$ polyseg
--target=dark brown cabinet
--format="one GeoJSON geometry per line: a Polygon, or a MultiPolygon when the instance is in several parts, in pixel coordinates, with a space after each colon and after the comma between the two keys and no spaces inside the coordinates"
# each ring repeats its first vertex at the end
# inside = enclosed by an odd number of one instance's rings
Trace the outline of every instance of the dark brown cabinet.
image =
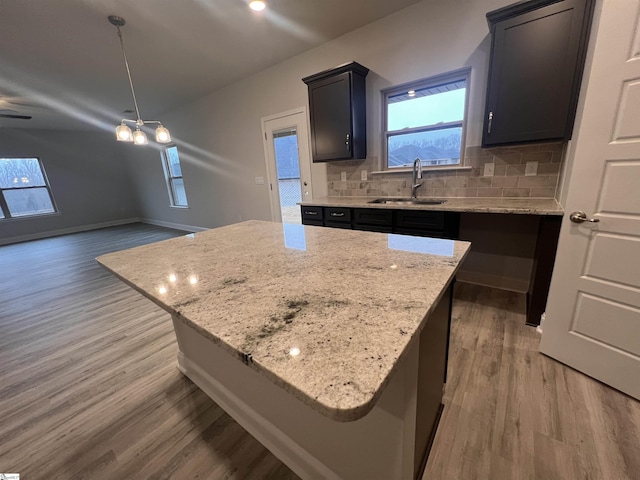
{"type": "Polygon", "coordinates": [[[366,79],[369,70],[356,62],[351,63],[301,79],[308,85],[311,133],[312,156],[313,162],[320,162],[338,160],[361,159],[366,158],[366,97],[365,93],[366,79]]]}
{"type": "Polygon", "coordinates": [[[391,233],[393,230],[393,210],[361,208],[354,209],[354,223],[353,228],[357,230],[373,231],[378,232],[391,233]]]}
{"type": "Polygon", "coordinates": [[[351,209],[342,207],[324,207],[324,213],[325,217],[324,226],[351,229],[351,209]]]}
{"type": "Polygon", "coordinates": [[[302,224],[380,232],[453,239],[458,237],[460,217],[459,212],[452,212],[421,210],[409,210],[378,208],[362,208],[301,206],[302,224]]]}
{"type": "Polygon", "coordinates": [[[489,12],[487,18],[492,36],[491,52],[482,146],[504,145],[527,142],[567,140],[571,138],[593,9],[593,0],[530,0],[489,12]]]}
{"type": "Polygon", "coordinates": [[[302,223],[308,225],[323,226],[323,207],[315,206],[302,206],[301,209],[302,223]]]}
{"type": "Polygon", "coordinates": [[[396,213],[394,233],[438,237],[441,238],[458,238],[459,224],[459,213],[455,212],[432,211],[416,210],[398,210],[396,213]]]}

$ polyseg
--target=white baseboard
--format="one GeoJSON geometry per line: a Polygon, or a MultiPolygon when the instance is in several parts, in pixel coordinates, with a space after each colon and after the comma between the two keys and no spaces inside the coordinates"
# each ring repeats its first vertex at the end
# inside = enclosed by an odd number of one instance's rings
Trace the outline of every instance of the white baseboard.
{"type": "Polygon", "coordinates": [[[207,228],[176,223],[146,218],[140,218],[139,221],[145,223],[153,225],[158,226],[180,230],[187,232],[199,232],[207,230],[207,228]]]}
{"type": "Polygon", "coordinates": [[[325,465],[305,450],[267,419],[261,416],[241,399],[206,372],[198,365],[185,357],[183,353],[178,352],[178,369],[188,377],[246,430],[292,470],[303,478],[319,478],[339,480],[338,475],[325,465]]]}
{"type": "Polygon", "coordinates": [[[41,232],[4,238],[0,239],[0,246],[34,240],[87,231],[110,227],[139,222],[142,221],[137,217],[130,218],[111,221],[85,225],[41,232]]]}

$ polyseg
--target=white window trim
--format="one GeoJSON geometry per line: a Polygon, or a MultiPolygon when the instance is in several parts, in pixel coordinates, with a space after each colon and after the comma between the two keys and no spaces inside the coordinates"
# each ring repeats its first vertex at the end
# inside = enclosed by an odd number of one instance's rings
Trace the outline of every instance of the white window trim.
{"type": "MultiPolygon", "coordinates": [[[[166,153],[168,149],[173,147],[177,148],[177,144],[169,144],[164,147],[161,151],[161,157],[164,174],[170,202],[169,206],[172,208],[185,209],[189,208],[187,199],[187,205],[180,205],[176,204],[174,192],[172,185],[173,179],[180,178],[184,180],[184,176],[173,176],[170,169],[168,157],[166,153]]],[[[180,168],[182,172],[182,163],[180,163],[180,168]]]]}
{"type": "Polygon", "coordinates": [[[0,222],[28,219],[32,219],[38,217],[43,217],[55,215],[61,215],[53,195],[46,171],[40,157],[34,156],[19,157],[13,156],[6,156],[2,159],[14,160],[25,159],[33,159],[37,160],[44,180],[45,186],[30,187],[24,188],[25,187],[13,188],[9,187],[5,188],[0,187],[0,208],[4,217],[0,217],[0,222]],[[30,188],[43,188],[43,187],[47,189],[54,212],[43,213],[39,213],[28,215],[24,215],[12,216],[4,195],[4,191],[9,190],[18,190],[30,188]]]}
{"type": "MultiPolygon", "coordinates": [[[[379,174],[402,173],[412,172],[411,168],[400,167],[388,168],[387,147],[389,132],[387,129],[387,100],[389,96],[405,92],[409,90],[416,90],[440,83],[446,83],[458,79],[465,78],[466,82],[464,112],[462,122],[450,122],[453,124],[461,124],[462,129],[460,153],[460,162],[457,164],[434,166],[423,166],[423,171],[469,170],[471,167],[465,164],[465,158],[466,140],[469,106],[470,89],[472,68],[470,66],[460,69],[410,82],[394,86],[381,90],[382,112],[381,118],[382,122],[381,129],[381,151],[382,153],[379,164],[380,171],[371,172],[374,174],[379,174]]],[[[408,133],[426,131],[434,126],[428,126],[426,127],[419,127],[403,130],[402,133],[408,133]]],[[[443,127],[440,124],[438,128],[443,127]]]]}

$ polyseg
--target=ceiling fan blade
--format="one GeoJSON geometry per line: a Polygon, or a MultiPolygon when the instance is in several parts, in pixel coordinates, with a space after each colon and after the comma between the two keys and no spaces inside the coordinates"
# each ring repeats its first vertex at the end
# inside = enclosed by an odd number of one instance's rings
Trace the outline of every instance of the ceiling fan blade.
{"type": "Polygon", "coordinates": [[[0,112],[0,118],[20,119],[28,120],[33,118],[29,115],[9,114],[1,114],[0,112]]]}
{"type": "Polygon", "coordinates": [[[0,95],[0,107],[3,103],[8,106],[14,106],[26,108],[34,108],[45,109],[49,108],[44,105],[35,102],[25,97],[12,97],[4,96],[4,97],[0,95]]]}

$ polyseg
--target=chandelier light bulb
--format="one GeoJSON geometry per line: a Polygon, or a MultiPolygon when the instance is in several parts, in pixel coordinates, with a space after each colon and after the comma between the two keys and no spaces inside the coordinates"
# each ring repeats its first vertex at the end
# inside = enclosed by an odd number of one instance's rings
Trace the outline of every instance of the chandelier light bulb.
{"type": "Polygon", "coordinates": [[[133,134],[133,141],[135,145],[144,145],[148,144],[148,142],[147,137],[145,133],[138,129],[136,129],[136,130],[133,134]]]}
{"type": "Polygon", "coordinates": [[[126,125],[124,123],[116,127],[116,136],[118,141],[130,142],[133,141],[132,132],[130,128],[126,125]]]}
{"type": "Polygon", "coordinates": [[[160,124],[155,131],[155,136],[156,142],[161,143],[167,143],[171,141],[171,137],[168,129],[163,126],[160,124]]]}
{"type": "Polygon", "coordinates": [[[252,10],[257,11],[261,11],[265,9],[266,8],[266,4],[264,1],[260,0],[254,0],[249,3],[249,6],[252,10]]]}

